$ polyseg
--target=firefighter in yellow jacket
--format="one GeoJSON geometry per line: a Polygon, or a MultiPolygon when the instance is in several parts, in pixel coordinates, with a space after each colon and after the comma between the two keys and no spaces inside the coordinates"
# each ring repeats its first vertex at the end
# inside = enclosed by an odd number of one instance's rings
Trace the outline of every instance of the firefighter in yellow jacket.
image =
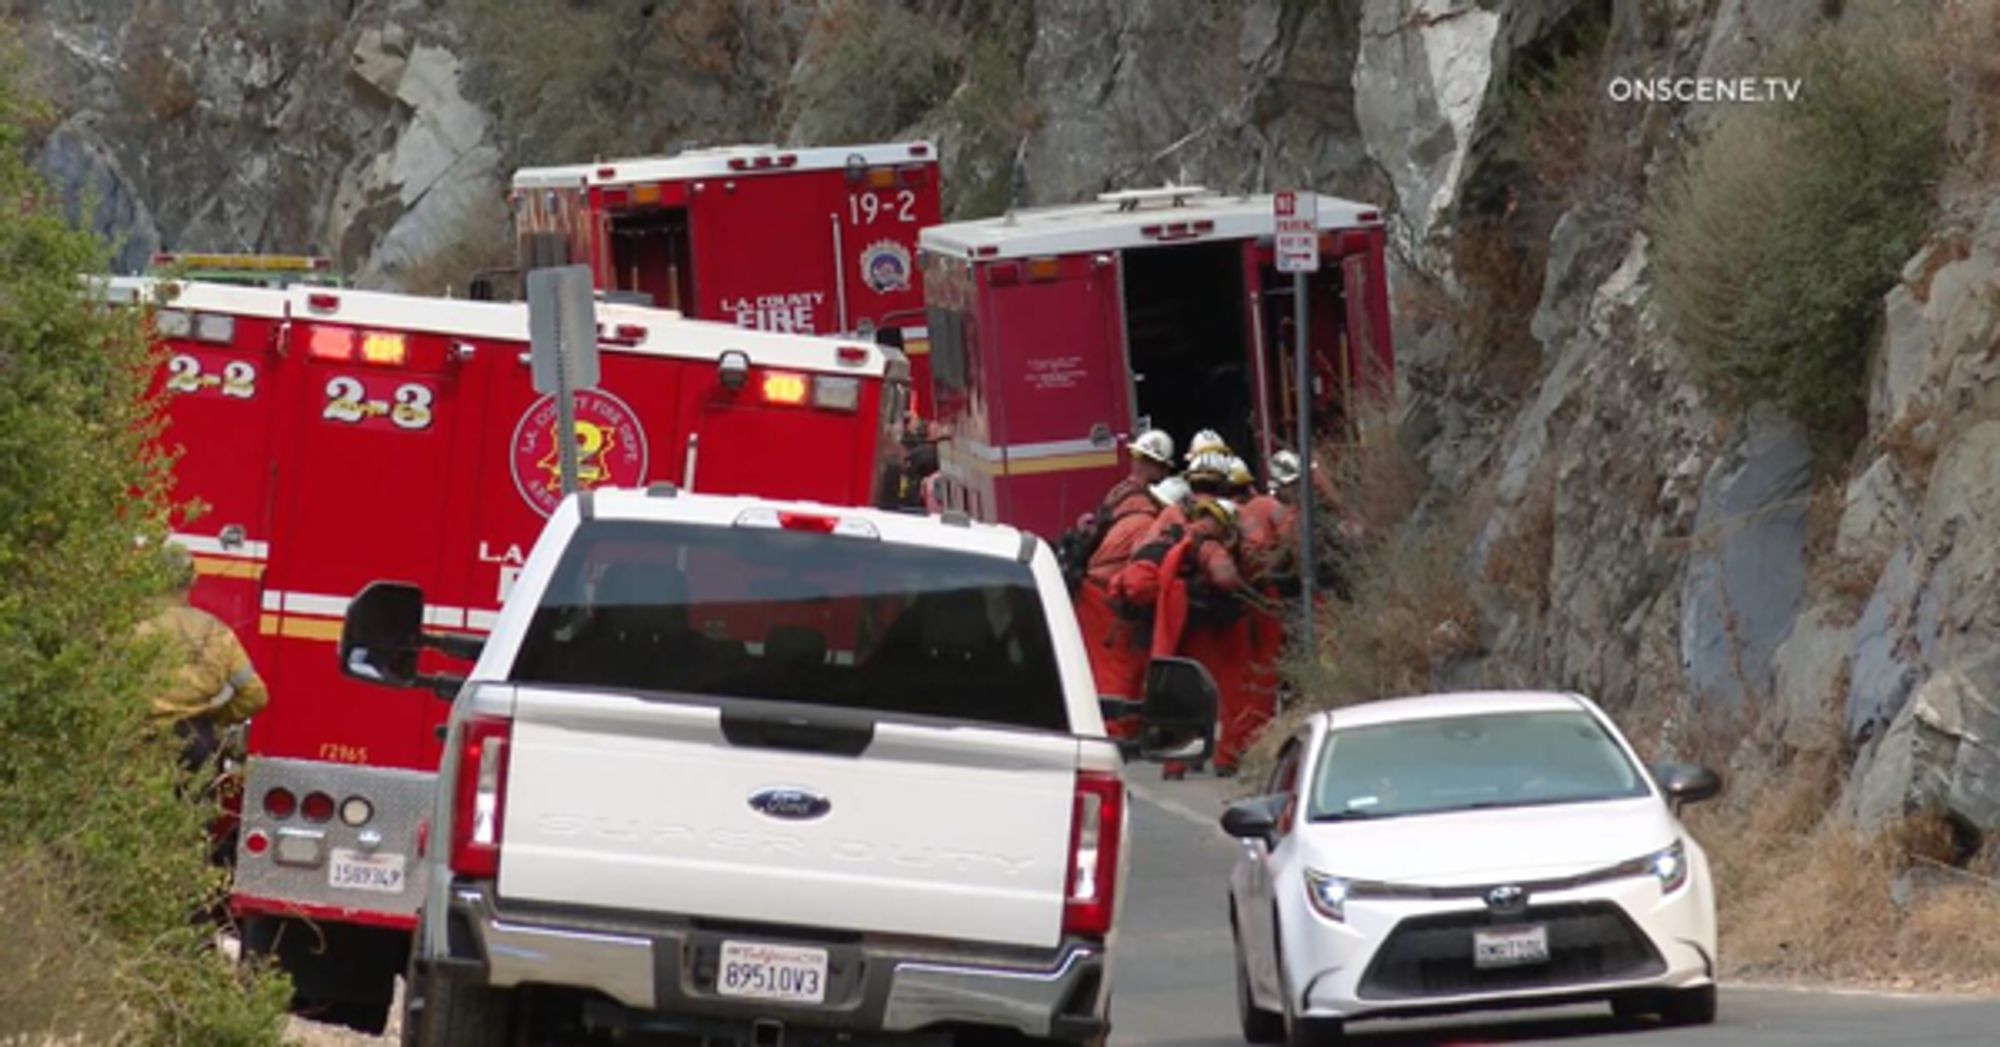
{"type": "Polygon", "coordinates": [[[247,721],[268,703],[268,693],[236,634],[218,618],[187,603],[195,577],[193,561],[183,548],[171,544],[166,549],[173,586],[166,605],[138,628],[141,636],[161,638],[174,664],[153,701],[154,719],[163,726],[171,725],[187,741],[189,760],[196,766],[209,760],[221,730],[247,721]]]}

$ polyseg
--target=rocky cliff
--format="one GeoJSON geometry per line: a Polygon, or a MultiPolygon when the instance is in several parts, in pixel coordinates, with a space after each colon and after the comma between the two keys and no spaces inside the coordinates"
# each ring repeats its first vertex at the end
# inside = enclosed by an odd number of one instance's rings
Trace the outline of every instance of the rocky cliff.
{"type": "MultiPolygon", "coordinates": [[[[504,181],[511,165],[736,141],[833,141],[922,133],[941,140],[955,213],[973,214],[1169,179],[1238,190],[1300,183],[1381,201],[1394,215],[1403,394],[1396,430],[1429,484],[1416,520],[1465,520],[1472,537],[1455,569],[1477,606],[1432,672],[1440,682],[1523,681],[1593,693],[1673,751],[1732,754],[1754,780],[1798,750],[1832,752],[1846,770],[1833,806],[1867,827],[1925,808],[1944,812],[1967,850],[2000,827],[2000,202],[1975,166],[1990,150],[1995,67],[1949,61],[1953,175],[1939,185],[1924,241],[1883,296],[1869,296],[1865,418],[1830,444],[1787,411],[1733,394],[1704,373],[1656,290],[1661,258],[1650,217],[1679,162],[1731,106],[1613,98],[1613,79],[1764,76],[1804,41],[1883,5],[1802,0],[1359,0],[924,2],[501,3],[496,1],[16,0],[10,5],[61,119],[45,130],[41,168],[124,240],[128,267],[154,248],[327,251],[366,283],[434,285],[437,266],[504,250],[504,181]]],[[[1992,45],[1992,4],[1956,0],[1916,8],[1992,45]]]]}

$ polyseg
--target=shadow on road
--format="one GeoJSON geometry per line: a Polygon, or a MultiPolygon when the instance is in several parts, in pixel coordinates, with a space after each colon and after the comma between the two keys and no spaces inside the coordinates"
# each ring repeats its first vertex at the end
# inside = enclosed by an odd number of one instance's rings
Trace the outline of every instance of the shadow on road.
{"type": "Polygon", "coordinates": [[[1341,1041],[1343,1047],[1415,1047],[1421,1045],[1464,1044],[1502,1044],[1532,1041],[1545,1042],[1643,1033],[1657,1026],[1617,1019],[1609,1014],[1573,1013],[1561,1014],[1539,1014],[1510,1019],[1481,1017],[1411,1023],[1388,1022],[1362,1023],[1352,1027],[1341,1041]]]}

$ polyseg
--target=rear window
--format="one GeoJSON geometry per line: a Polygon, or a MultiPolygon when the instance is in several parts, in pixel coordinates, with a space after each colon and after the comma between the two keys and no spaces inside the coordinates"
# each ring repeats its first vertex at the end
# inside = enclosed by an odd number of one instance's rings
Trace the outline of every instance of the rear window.
{"type": "Polygon", "coordinates": [[[896,715],[949,718],[1003,726],[1067,731],[1067,711],[1047,622],[1030,569],[1010,559],[895,545],[876,540],[752,527],[717,527],[625,521],[583,523],[537,608],[510,677],[514,682],[779,701],[896,715]]]}

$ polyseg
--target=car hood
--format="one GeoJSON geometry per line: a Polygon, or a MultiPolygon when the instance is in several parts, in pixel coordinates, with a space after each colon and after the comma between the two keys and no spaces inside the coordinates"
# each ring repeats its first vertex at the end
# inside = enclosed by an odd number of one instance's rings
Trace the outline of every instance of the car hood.
{"type": "Polygon", "coordinates": [[[1314,869],[1350,879],[1432,886],[1470,886],[1508,880],[1554,878],[1583,872],[1645,855],[1670,845],[1679,835],[1679,826],[1657,798],[1650,798],[1393,817],[1372,821],[1306,823],[1302,828],[1305,862],[1314,869]]]}

